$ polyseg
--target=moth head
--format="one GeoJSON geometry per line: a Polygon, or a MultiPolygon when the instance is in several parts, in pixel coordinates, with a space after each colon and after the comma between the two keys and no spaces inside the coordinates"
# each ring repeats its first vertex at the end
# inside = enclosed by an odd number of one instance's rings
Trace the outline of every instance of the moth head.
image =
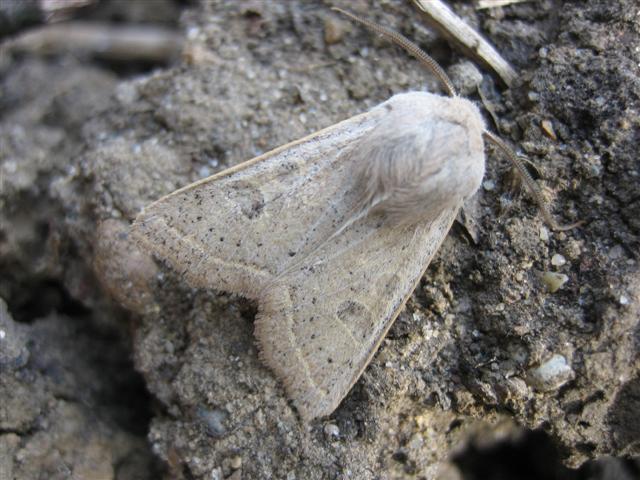
{"type": "MultiPolygon", "coordinates": [[[[418,59],[420,63],[433,73],[441,82],[450,97],[459,98],[452,82],[444,70],[434,59],[415,44],[399,33],[346,11],[333,6],[334,10],[363,25],[370,30],[381,35],[404,49],[418,59]]],[[[559,225],[550,213],[540,189],[526,169],[523,163],[513,149],[506,144],[500,137],[485,129],[482,133],[484,139],[496,146],[514,165],[522,176],[525,184],[537,203],[545,220],[553,230],[567,230],[577,227],[585,222],[580,221],[567,225],[559,225]]],[[[432,214],[431,209],[428,205],[424,217],[429,218],[432,214]]]]}

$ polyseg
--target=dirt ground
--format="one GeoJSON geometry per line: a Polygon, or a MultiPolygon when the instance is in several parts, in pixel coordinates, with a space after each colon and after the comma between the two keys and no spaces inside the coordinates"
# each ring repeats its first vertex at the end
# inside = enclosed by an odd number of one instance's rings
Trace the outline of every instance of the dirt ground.
{"type": "Polygon", "coordinates": [[[4,42],[0,61],[0,478],[18,478],[352,479],[633,478],[640,476],[640,276],[638,267],[640,247],[640,6],[636,0],[534,1],[480,11],[470,2],[450,2],[458,14],[487,37],[520,74],[510,89],[489,72],[471,66],[462,54],[428,28],[410,1],[175,2],[168,0],[122,2],[115,0],[75,12],[79,18],[128,24],[143,21],[185,33],[184,55],[164,63],[97,58],[89,52],[48,53],[8,49],[8,38],[28,27],[0,21],[4,42]],[[330,12],[330,5],[343,6],[407,35],[435,57],[469,96],[479,102],[475,79],[498,124],[487,114],[487,125],[528,156],[560,222],[586,221],[568,232],[551,232],[504,158],[488,148],[486,181],[453,229],[363,376],[332,416],[304,425],[273,374],[260,363],[253,335],[256,304],[213,290],[195,290],[128,240],[128,226],[143,206],[171,191],[370,108],[395,93],[410,90],[441,91],[438,82],[405,53],[330,12]],[[552,294],[547,287],[550,273],[566,275],[566,282],[552,294]]]}

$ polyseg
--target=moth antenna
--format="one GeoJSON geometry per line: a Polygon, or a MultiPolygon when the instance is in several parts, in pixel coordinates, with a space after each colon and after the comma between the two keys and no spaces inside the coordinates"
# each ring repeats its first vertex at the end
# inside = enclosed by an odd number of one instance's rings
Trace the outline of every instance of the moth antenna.
{"type": "Polygon", "coordinates": [[[441,66],[429,55],[425,52],[417,45],[399,33],[337,7],[332,7],[332,9],[348,17],[352,20],[363,25],[373,32],[379,34],[399,46],[418,59],[420,63],[432,72],[441,81],[449,95],[453,97],[457,96],[456,90],[452,82],[441,66]]]}
{"type": "Polygon", "coordinates": [[[490,131],[485,130],[483,133],[484,138],[500,149],[510,160],[518,170],[524,181],[539,207],[546,222],[554,231],[566,231],[582,225],[584,221],[580,221],[567,225],[560,225],[557,223],[548,209],[539,186],[531,176],[520,159],[512,149],[501,139],[490,131]]]}

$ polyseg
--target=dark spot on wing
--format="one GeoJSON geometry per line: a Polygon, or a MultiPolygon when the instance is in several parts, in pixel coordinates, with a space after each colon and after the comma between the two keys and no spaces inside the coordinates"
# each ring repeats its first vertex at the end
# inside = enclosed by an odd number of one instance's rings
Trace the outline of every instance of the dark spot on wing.
{"type": "Polygon", "coordinates": [[[265,200],[260,190],[254,185],[246,181],[238,181],[231,185],[228,195],[229,199],[236,203],[239,207],[241,212],[249,219],[254,219],[262,214],[265,204],[265,200]]]}

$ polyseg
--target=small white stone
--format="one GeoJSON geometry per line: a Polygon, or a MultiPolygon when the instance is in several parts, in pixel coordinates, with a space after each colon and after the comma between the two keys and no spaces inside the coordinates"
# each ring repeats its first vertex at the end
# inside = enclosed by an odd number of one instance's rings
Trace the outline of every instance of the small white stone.
{"type": "MultiPolygon", "coordinates": [[[[629,303],[629,299],[625,294],[621,295],[619,299],[619,303],[622,305],[628,305],[629,303]]],[[[0,331],[0,339],[3,336],[1,334],[4,333],[0,331]]]]}
{"type": "Polygon", "coordinates": [[[566,264],[566,260],[565,257],[560,254],[556,254],[552,256],[551,260],[551,264],[556,267],[562,266],[566,264]]]}
{"type": "Polygon", "coordinates": [[[0,340],[3,340],[6,336],[6,331],[4,330],[0,330],[0,340]]]}
{"type": "Polygon", "coordinates": [[[495,182],[491,180],[487,180],[482,183],[483,188],[488,191],[493,191],[495,188],[495,182]]]}
{"type": "Polygon", "coordinates": [[[333,441],[339,438],[340,432],[339,428],[334,424],[329,423],[325,425],[324,430],[325,437],[330,441],[333,441]]]}
{"type": "Polygon", "coordinates": [[[571,367],[567,362],[564,356],[555,353],[551,358],[536,368],[529,370],[526,382],[537,390],[542,392],[546,392],[556,390],[566,383],[574,378],[574,372],[571,367]]]}
{"type": "Polygon", "coordinates": [[[205,165],[204,165],[198,170],[198,174],[200,178],[205,178],[210,176],[211,175],[211,171],[209,167],[205,165]]]}
{"type": "Polygon", "coordinates": [[[610,249],[608,253],[609,258],[613,260],[616,260],[623,256],[624,252],[624,251],[621,245],[616,245],[610,249]]]}
{"type": "Polygon", "coordinates": [[[200,28],[196,27],[190,27],[187,31],[187,35],[186,35],[188,39],[193,40],[197,38],[200,33],[200,28]]]}
{"type": "Polygon", "coordinates": [[[547,242],[549,239],[549,232],[547,228],[543,226],[540,229],[540,231],[539,236],[542,241],[547,242]]]}
{"type": "Polygon", "coordinates": [[[212,470],[210,476],[211,480],[223,480],[223,474],[221,468],[217,467],[212,470]]]}

